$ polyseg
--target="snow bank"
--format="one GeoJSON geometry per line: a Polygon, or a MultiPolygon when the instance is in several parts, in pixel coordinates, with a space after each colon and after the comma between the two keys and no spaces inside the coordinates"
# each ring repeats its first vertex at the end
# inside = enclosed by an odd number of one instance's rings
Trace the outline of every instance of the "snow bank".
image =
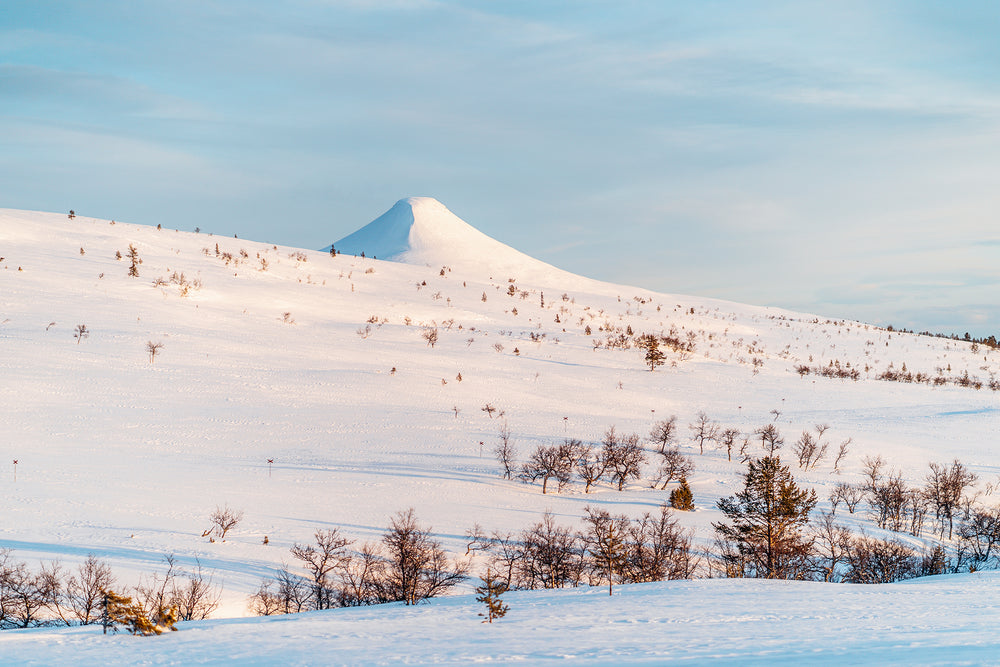
{"type": "Polygon", "coordinates": [[[99,627],[0,632],[0,663],[25,665],[128,664],[238,664],[243,665],[380,664],[466,664],[489,663],[614,665],[626,663],[722,665],[941,665],[994,663],[1000,653],[1000,607],[989,602],[1000,594],[1000,577],[993,573],[928,578],[903,584],[868,586],[750,580],[705,580],[622,586],[609,598],[605,588],[505,593],[509,613],[491,625],[480,622],[481,605],[468,595],[436,600],[412,608],[395,605],[335,610],[263,619],[227,620],[180,624],[180,631],[159,637],[101,636],[99,627]]]}

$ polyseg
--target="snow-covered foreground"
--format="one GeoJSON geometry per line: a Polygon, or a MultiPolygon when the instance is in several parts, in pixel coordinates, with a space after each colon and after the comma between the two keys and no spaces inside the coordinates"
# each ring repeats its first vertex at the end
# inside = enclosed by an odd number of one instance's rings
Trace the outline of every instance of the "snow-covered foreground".
{"type": "MultiPolygon", "coordinates": [[[[911,485],[922,485],[929,463],[959,459],[979,476],[980,503],[996,504],[998,394],[986,388],[878,381],[888,368],[952,379],[967,373],[985,383],[998,375],[998,353],[962,342],[901,334],[858,323],[599,283],[551,268],[470,230],[435,201],[410,199],[383,216],[393,235],[377,250],[408,264],[280,247],[264,243],[47,213],[0,210],[0,520],[0,545],[33,567],[56,558],[70,569],[91,553],[110,563],[124,586],[160,570],[168,553],[187,571],[200,563],[223,590],[217,617],[245,616],[247,596],[318,529],[339,526],[355,545],[378,540],[393,513],[410,507],[452,554],[464,556],[470,527],[517,532],[550,510],[561,524],[578,525],[587,505],[635,517],[664,503],[669,491],[650,489],[655,463],[620,492],[604,481],[588,494],[578,482],[543,496],[540,485],[504,480],[491,451],[505,422],[523,461],[532,448],[571,437],[598,442],[608,427],[646,437],[655,421],[677,414],[681,447],[698,466],[690,479],[697,511],[677,515],[702,551],[710,544],[717,500],[738,490],[745,467],[713,446],[700,453],[687,428],[699,411],[745,434],[774,421],[788,442],[782,453],[801,484],[817,489],[822,510],[835,483],[860,481],[863,457],[879,455],[911,485]],[[639,349],[608,349],[627,332],[673,333],[696,348],[650,373],[639,349]],[[800,432],[825,423],[832,454],[810,471],[796,469],[788,449],[800,432]],[[224,543],[203,537],[211,510],[227,504],[246,514],[224,543]],[[798,375],[796,368],[834,365],[859,371],[857,381],[798,375]],[[831,456],[848,437],[852,442],[838,473],[831,456]],[[130,243],[141,259],[137,277],[128,276],[130,243]],[[146,350],[149,342],[164,344],[153,361],[146,350]],[[433,329],[440,335],[432,347],[423,335],[433,329]]],[[[896,643],[888,628],[902,628],[899,645],[963,642],[996,618],[977,610],[996,586],[991,574],[879,588],[715,581],[630,588],[609,602],[594,590],[511,595],[512,616],[494,628],[476,626],[471,599],[441,600],[417,609],[373,608],[270,621],[212,621],[157,640],[95,639],[91,629],[0,634],[1,660],[44,642],[55,661],[91,645],[164,661],[208,650],[272,662],[283,644],[304,660],[356,646],[344,661],[439,654],[457,661],[472,659],[483,636],[498,637],[499,655],[520,653],[533,658],[571,654],[612,662],[616,645],[622,657],[722,656],[776,645],[780,657],[817,641],[825,651],[849,650],[858,637],[880,636],[875,651],[896,643]],[[451,642],[417,638],[420,626],[457,638],[451,642]],[[736,641],[769,624],[766,643],[736,641]],[[559,630],[565,617],[581,619],[573,633],[559,630]],[[930,635],[934,617],[955,632],[930,635]],[[782,617],[812,618],[781,628],[782,617]]],[[[881,535],[864,510],[848,515],[840,508],[839,521],[881,535]]],[[[365,243],[378,236],[377,225],[355,239],[365,243]]],[[[891,534],[919,548],[928,540],[891,534]]]]}
{"type": "Polygon", "coordinates": [[[38,665],[113,664],[470,664],[481,663],[564,664],[679,663],[705,665],[934,665],[995,664],[1000,657],[1000,637],[995,630],[1000,620],[1000,577],[993,573],[925,578],[891,585],[865,586],[755,580],[705,580],[622,586],[609,598],[605,589],[513,592],[503,596],[511,608],[506,617],[489,626],[476,617],[481,608],[470,595],[439,599],[413,607],[394,605],[336,610],[265,619],[235,619],[182,624],[179,631],[158,637],[102,636],[98,627],[56,631],[43,629],[0,633],[0,660],[5,664],[38,665]]]}

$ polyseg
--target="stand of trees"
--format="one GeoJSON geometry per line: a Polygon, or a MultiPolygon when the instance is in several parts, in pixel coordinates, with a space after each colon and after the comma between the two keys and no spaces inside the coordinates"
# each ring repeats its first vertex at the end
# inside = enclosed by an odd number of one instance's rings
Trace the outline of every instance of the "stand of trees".
{"type": "Polygon", "coordinates": [[[221,592],[214,584],[211,575],[204,573],[199,565],[192,571],[181,571],[172,555],[165,557],[166,571],[144,578],[135,587],[120,589],[131,593],[130,597],[112,592],[117,586],[116,579],[107,563],[91,555],[73,572],[66,571],[59,562],[43,563],[38,571],[31,570],[24,562],[17,561],[10,550],[0,549],[0,629],[61,625],[120,624],[132,631],[143,633],[156,627],[167,627],[177,620],[199,620],[207,618],[217,608],[221,592]],[[136,622],[117,621],[107,615],[116,609],[136,622]],[[111,609],[109,599],[117,606],[111,609]],[[153,622],[147,626],[142,620],[153,622]]]}
{"type": "Polygon", "coordinates": [[[694,472],[694,464],[690,457],[683,455],[674,441],[676,416],[657,424],[651,435],[653,445],[652,452],[643,447],[639,434],[619,434],[613,426],[607,430],[599,443],[585,443],[578,439],[568,438],[554,445],[538,445],[520,466],[516,460],[516,449],[512,443],[509,428],[505,425],[501,427],[499,443],[493,451],[503,470],[503,476],[508,479],[516,478],[529,483],[541,481],[543,493],[551,492],[553,482],[557,491],[562,492],[575,478],[584,483],[584,493],[590,493],[593,487],[605,481],[620,491],[631,482],[641,480],[651,453],[659,463],[650,487],[665,489],[668,484],[686,477],[694,472]]]}
{"type": "Polygon", "coordinates": [[[776,455],[749,462],[742,492],[717,502],[728,520],[712,524],[716,532],[715,557],[708,564],[724,576],[822,580],[855,583],[887,583],[908,578],[1000,566],[1000,508],[981,508],[967,492],[977,478],[956,459],[951,465],[931,463],[923,487],[908,487],[898,472],[890,472],[881,457],[864,459],[864,482],[859,485],[838,484],[831,495],[832,511],[820,513],[820,521],[813,521],[810,515],[816,504],[815,492],[800,488],[776,455]],[[920,551],[897,539],[881,539],[862,532],[857,534],[836,523],[835,510],[842,501],[852,514],[863,501],[872,520],[879,528],[920,537],[926,520],[932,511],[936,536],[942,539],[956,538],[951,557],[940,542],[920,551]]]}
{"type": "Polygon", "coordinates": [[[285,614],[317,609],[365,605],[401,601],[408,605],[443,594],[466,579],[468,571],[468,562],[448,557],[438,541],[432,538],[429,528],[419,525],[412,508],[394,515],[379,544],[363,544],[356,552],[348,548],[353,543],[341,535],[338,528],[316,531],[313,544],[294,544],[290,554],[303,565],[306,575],[293,572],[286,567],[273,578],[264,581],[250,600],[250,609],[259,615],[285,614]]]}
{"type": "Polygon", "coordinates": [[[494,532],[487,536],[478,527],[469,532],[469,551],[485,553],[487,560],[487,569],[509,590],[544,589],[574,587],[582,585],[607,585],[693,578],[699,569],[700,559],[693,550],[691,532],[680,527],[670,508],[663,505],[656,514],[646,513],[636,520],[622,515],[612,515],[603,509],[587,508],[582,531],[559,525],[551,513],[545,513],[539,522],[517,533],[494,532]]]}

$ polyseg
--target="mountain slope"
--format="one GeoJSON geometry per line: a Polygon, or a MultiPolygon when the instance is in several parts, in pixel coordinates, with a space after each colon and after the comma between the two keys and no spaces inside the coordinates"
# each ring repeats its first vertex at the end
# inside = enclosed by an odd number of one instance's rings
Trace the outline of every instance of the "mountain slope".
{"type": "MultiPolygon", "coordinates": [[[[125,583],[159,570],[167,553],[189,572],[199,562],[224,585],[221,615],[245,615],[245,597],[288,558],[291,544],[309,542],[318,527],[340,526],[355,545],[378,540],[393,513],[411,506],[451,553],[466,554],[465,532],[478,522],[485,530],[519,531],[548,510],[562,523],[577,526],[586,506],[637,516],[663,503],[669,491],[651,490],[655,461],[621,492],[605,482],[588,494],[578,482],[543,496],[539,485],[502,479],[491,452],[505,423],[524,461],[534,447],[571,437],[598,443],[608,428],[645,437],[655,421],[677,414],[680,446],[697,464],[690,481],[697,511],[677,515],[703,549],[710,545],[717,500],[736,491],[745,467],[712,445],[701,455],[686,429],[700,411],[748,436],[762,424],[777,423],[786,439],[785,458],[801,432],[825,423],[832,448],[851,437],[850,453],[836,472],[829,457],[811,471],[793,469],[800,483],[817,489],[824,510],[835,483],[861,481],[864,456],[882,455],[909,485],[922,485],[929,463],[959,458],[980,476],[981,491],[1000,474],[1000,456],[995,445],[996,394],[986,389],[876,381],[886,369],[987,379],[997,374],[997,353],[958,342],[890,332],[866,325],[577,279],[573,284],[532,283],[525,275],[536,269],[547,282],[562,274],[516,257],[518,276],[482,268],[496,248],[460,228],[436,244],[423,231],[422,201],[403,242],[397,233],[394,248],[436,260],[411,264],[321,253],[229,238],[47,213],[0,210],[0,421],[3,425],[0,545],[29,563],[58,558],[71,567],[92,553],[108,560],[125,583]],[[691,353],[670,353],[665,367],[650,373],[638,348],[621,344],[630,331],[668,334],[693,345],[691,353]],[[222,544],[202,538],[210,511],[226,504],[246,511],[244,521],[222,544]],[[795,368],[834,366],[858,369],[858,381],[798,375],[795,368]],[[130,244],[141,257],[137,278],[127,275],[130,244]],[[152,363],[145,347],[150,341],[165,345],[152,363]],[[433,348],[421,334],[434,328],[440,335],[433,348]],[[89,337],[74,338],[78,325],[86,325],[89,337]]],[[[847,525],[880,534],[864,510],[841,518],[847,525]]],[[[899,536],[917,547],[926,540],[899,536]]]]}

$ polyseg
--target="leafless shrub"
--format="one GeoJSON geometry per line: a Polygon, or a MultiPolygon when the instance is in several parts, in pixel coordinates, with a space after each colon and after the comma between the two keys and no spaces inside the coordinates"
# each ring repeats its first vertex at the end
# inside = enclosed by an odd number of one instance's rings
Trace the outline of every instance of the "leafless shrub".
{"type": "Polygon", "coordinates": [[[151,364],[153,364],[155,358],[159,352],[165,345],[161,342],[156,342],[148,341],[146,345],[146,349],[149,355],[149,359],[151,364]]]}
{"type": "Polygon", "coordinates": [[[311,588],[303,578],[291,572],[285,567],[277,573],[275,580],[277,589],[276,593],[280,602],[283,613],[296,613],[307,610],[311,596],[311,588]]]}
{"type": "Polygon", "coordinates": [[[906,524],[906,515],[907,505],[910,498],[909,491],[899,472],[898,471],[885,475],[881,475],[878,481],[867,490],[867,497],[876,526],[898,532],[902,530],[906,524]]]}
{"type": "Polygon", "coordinates": [[[851,443],[851,438],[848,438],[841,443],[837,453],[834,458],[834,471],[839,474],[840,472],[839,467],[840,465],[846,457],[849,451],[848,449],[851,443]]]}
{"type": "Polygon", "coordinates": [[[261,616],[267,616],[288,613],[283,610],[282,600],[276,591],[277,587],[275,581],[271,579],[265,579],[261,583],[258,589],[250,597],[248,603],[248,608],[254,615],[261,616]]]}
{"type": "Polygon", "coordinates": [[[828,447],[827,443],[821,442],[822,434],[827,428],[820,429],[818,426],[819,437],[815,437],[808,431],[803,431],[801,436],[792,446],[792,451],[796,456],[799,468],[807,470],[815,467],[825,456],[828,447]]]}
{"type": "Polygon", "coordinates": [[[228,532],[234,528],[242,521],[244,514],[242,510],[235,510],[226,505],[224,508],[217,507],[210,516],[211,527],[201,535],[204,537],[214,532],[220,540],[224,541],[228,532]]]}
{"type": "Polygon", "coordinates": [[[698,567],[698,560],[692,547],[692,532],[681,527],[670,509],[665,505],[661,505],[659,515],[646,513],[639,519],[632,522],[628,544],[626,573],[623,580],[634,583],[694,578],[698,567]]]}
{"type": "Polygon", "coordinates": [[[662,455],[667,451],[674,442],[676,437],[677,421],[677,417],[674,415],[666,419],[661,420],[655,424],[650,433],[650,438],[656,448],[656,452],[662,455]]]}
{"type": "Polygon", "coordinates": [[[667,485],[674,481],[686,478],[694,472],[695,468],[693,460],[682,453],[678,447],[674,446],[667,449],[660,453],[661,459],[656,478],[652,485],[654,489],[659,484],[661,489],[666,489],[667,485]]]}
{"type": "Polygon", "coordinates": [[[688,426],[689,429],[692,433],[692,439],[699,445],[700,453],[704,454],[704,446],[706,442],[717,441],[719,430],[718,424],[710,420],[705,412],[699,412],[696,417],[696,421],[688,426]]]}
{"type": "Polygon", "coordinates": [[[720,432],[716,440],[720,448],[724,448],[727,453],[727,460],[732,462],[732,453],[737,441],[741,434],[739,429],[730,427],[725,429],[720,432]]]}
{"type": "Polygon", "coordinates": [[[44,619],[44,612],[49,595],[45,589],[46,584],[39,575],[30,571],[25,563],[13,561],[10,549],[0,549],[0,604],[0,629],[25,628],[40,624],[44,619]]]}
{"type": "Polygon", "coordinates": [[[521,533],[519,558],[516,563],[516,588],[531,589],[552,589],[579,585],[585,573],[585,549],[579,537],[570,528],[557,525],[551,513],[546,512],[539,523],[521,533]]]}
{"type": "Polygon", "coordinates": [[[366,544],[361,547],[359,552],[347,562],[340,574],[341,583],[338,593],[338,602],[342,607],[378,604],[390,601],[382,583],[385,579],[386,561],[379,553],[378,545],[366,544]]]}
{"type": "Polygon", "coordinates": [[[962,463],[955,459],[951,465],[933,463],[929,464],[931,472],[927,475],[924,490],[935,511],[935,517],[939,524],[942,538],[947,525],[948,539],[952,537],[954,518],[966,489],[975,483],[977,476],[967,469],[962,463]]]}
{"type": "Polygon", "coordinates": [[[623,436],[618,436],[613,425],[605,434],[602,444],[603,448],[602,455],[607,463],[608,473],[620,492],[629,479],[638,479],[641,475],[641,466],[646,461],[645,453],[639,445],[639,437],[636,433],[623,436]]]}
{"type": "Polygon", "coordinates": [[[558,525],[551,513],[546,512],[538,523],[517,535],[495,532],[487,539],[480,532],[473,539],[471,549],[489,553],[489,567],[508,588],[526,589],[561,588],[588,583],[594,585],[604,583],[631,583],[690,578],[694,575],[699,563],[691,547],[691,532],[681,528],[668,507],[662,505],[658,514],[647,513],[637,520],[611,515],[606,510],[587,508],[584,532],[578,534],[568,527],[558,525]]]}
{"type": "Polygon", "coordinates": [[[163,557],[167,569],[162,575],[158,573],[142,577],[139,583],[133,590],[133,596],[144,617],[150,618],[162,615],[164,611],[169,610],[172,605],[172,593],[176,583],[176,579],[180,573],[177,567],[176,558],[172,553],[163,557]]]}
{"type": "Polygon", "coordinates": [[[977,570],[990,565],[996,566],[1000,560],[1000,508],[981,508],[972,511],[968,519],[963,522],[958,531],[959,542],[957,559],[959,567],[965,566],[971,571],[977,570]]]}
{"type": "Polygon", "coordinates": [[[494,451],[495,456],[503,467],[505,479],[512,479],[516,464],[517,451],[512,441],[511,434],[508,424],[505,422],[500,426],[499,433],[499,442],[494,451]]]}
{"type": "Polygon", "coordinates": [[[834,510],[840,502],[844,502],[850,514],[854,513],[857,506],[864,497],[864,490],[856,486],[842,482],[838,482],[831,493],[830,500],[834,510]]]}
{"type": "Polygon", "coordinates": [[[351,560],[346,548],[351,542],[341,535],[336,527],[328,530],[318,529],[314,536],[315,544],[306,545],[295,543],[291,548],[291,555],[303,563],[310,576],[312,589],[311,601],[313,609],[327,609],[335,606],[336,598],[332,578],[335,571],[344,569],[351,560]]]}
{"type": "Polygon", "coordinates": [[[543,494],[547,493],[547,484],[550,479],[556,479],[560,491],[571,479],[575,461],[575,447],[572,443],[579,443],[579,441],[567,441],[565,445],[555,445],[549,446],[539,445],[522,467],[521,474],[523,478],[532,482],[541,479],[543,483],[543,494]]]}
{"type": "Polygon", "coordinates": [[[197,562],[195,570],[182,576],[183,582],[174,581],[171,590],[170,606],[177,608],[178,620],[190,621],[207,619],[218,607],[221,596],[221,590],[213,584],[213,576],[203,571],[200,561],[197,562]]]}
{"type": "Polygon", "coordinates": [[[421,336],[431,348],[434,348],[439,339],[439,333],[437,328],[427,327],[421,331],[421,336]]]}
{"type": "Polygon", "coordinates": [[[850,547],[851,532],[842,525],[835,523],[835,516],[833,512],[821,512],[819,521],[815,522],[813,527],[814,535],[814,547],[816,554],[817,564],[824,581],[833,582],[838,580],[838,566],[845,562],[847,551],[850,547]]]}
{"type": "Polygon", "coordinates": [[[874,457],[866,456],[862,459],[863,469],[863,476],[865,477],[864,488],[867,492],[879,483],[883,475],[883,469],[886,463],[879,454],[874,457]]]}
{"type": "Polygon", "coordinates": [[[103,592],[114,587],[115,579],[109,565],[91,554],[79,567],[76,575],[69,577],[66,584],[66,601],[73,616],[82,626],[98,622],[100,618],[103,592]]]}
{"type": "Polygon", "coordinates": [[[386,552],[383,588],[386,598],[392,601],[402,601],[408,605],[439,595],[459,584],[466,578],[468,567],[466,563],[449,559],[439,543],[431,537],[430,530],[418,525],[413,508],[398,514],[391,519],[389,527],[381,541],[386,552]]]}
{"type": "Polygon", "coordinates": [[[895,540],[882,540],[862,535],[851,539],[844,555],[848,566],[843,580],[850,583],[865,583],[870,584],[889,583],[919,576],[919,559],[913,549],[895,540]]]}
{"type": "Polygon", "coordinates": [[[784,445],[784,440],[776,426],[772,423],[756,429],[754,433],[760,439],[762,448],[771,456],[784,445]]]}
{"type": "Polygon", "coordinates": [[[585,493],[589,493],[591,487],[602,479],[607,470],[607,462],[604,457],[602,450],[595,450],[594,445],[578,442],[576,447],[575,470],[585,484],[585,493]]]}

